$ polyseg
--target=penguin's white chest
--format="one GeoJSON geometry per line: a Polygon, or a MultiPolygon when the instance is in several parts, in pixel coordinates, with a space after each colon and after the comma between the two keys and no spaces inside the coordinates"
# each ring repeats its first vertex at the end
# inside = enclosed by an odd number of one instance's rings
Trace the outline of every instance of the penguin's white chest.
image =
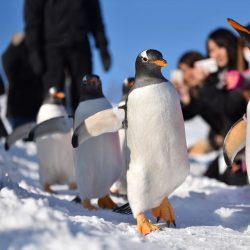
{"type": "MultiPolygon", "coordinates": [[[[75,150],[76,160],[76,176],[79,193],[82,199],[99,198],[109,193],[109,189],[113,183],[117,180],[121,173],[121,157],[118,133],[107,133],[90,139],[83,143],[75,150]]],[[[110,103],[104,98],[97,98],[99,99],[90,100],[80,103],[76,111],[75,118],[75,128],[86,118],[98,112],[112,107],[110,103]]]]}
{"type": "MultiPolygon", "coordinates": [[[[74,162],[72,145],[71,144],[71,132],[64,134],[53,134],[44,136],[36,139],[37,150],[37,154],[39,163],[40,179],[42,184],[46,183],[51,184],[67,184],[71,182],[75,181],[74,162]]],[[[63,116],[67,116],[67,113],[63,105],[47,104],[43,104],[38,112],[37,121],[38,124],[46,120],[56,117],[63,116]]]]}
{"type": "Polygon", "coordinates": [[[171,83],[165,83],[151,85],[133,90],[129,95],[127,107],[128,109],[128,128],[127,132],[128,148],[130,155],[130,162],[128,174],[128,196],[134,216],[140,212],[158,206],[164,197],[168,196],[172,191],[182,183],[188,173],[189,168],[183,118],[178,95],[171,83]]]}

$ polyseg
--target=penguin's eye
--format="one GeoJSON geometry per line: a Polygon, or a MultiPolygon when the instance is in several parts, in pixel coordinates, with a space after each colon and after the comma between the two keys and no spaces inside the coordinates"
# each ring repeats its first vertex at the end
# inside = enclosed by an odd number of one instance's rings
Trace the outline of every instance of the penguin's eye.
{"type": "Polygon", "coordinates": [[[149,61],[148,60],[148,58],[144,57],[141,59],[145,62],[149,61]]]}

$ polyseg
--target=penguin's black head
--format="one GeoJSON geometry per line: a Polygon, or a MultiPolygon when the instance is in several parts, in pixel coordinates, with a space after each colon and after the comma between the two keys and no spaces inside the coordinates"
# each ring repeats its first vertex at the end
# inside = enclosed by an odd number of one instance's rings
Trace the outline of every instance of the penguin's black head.
{"type": "Polygon", "coordinates": [[[103,97],[102,88],[102,84],[101,80],[99,76],[94,74],[88,74],[83,77],[83,78],[81,86],[81,99],[83,100],[101,98],[99,97],[103,97]]]}
{"type": "Polygon", "coordinates": [[[47,98],[46,96],[45,101],[46,103],[57,104],[62,104],[64,101],[65,96],[64,92],[59,90],[57,87],[53,86],[54,87],[50,87],[48,91],[47,98]]]}
{"type": "Polygon", "coordinates": [[[145,50],[138,55],[136,61],[135,65],[136,67],[136,78],[141,77],[147,77],[162,78],[162,77],[165,79],[162,75],[161,71],[161,67],[165,67],[167,64],[166,60],[162,58],[164,57],[162,55],[159,51],[151,49],[147,49],[149,50],[145,50]]]}
{"type": "Polygon", "coordinates": [[[122,91],[123,95],[127,95],[130,90],[133,86],[135,82],[135,78],[133,77],[128,77],[124,79],[122,87],[122,91]]]}

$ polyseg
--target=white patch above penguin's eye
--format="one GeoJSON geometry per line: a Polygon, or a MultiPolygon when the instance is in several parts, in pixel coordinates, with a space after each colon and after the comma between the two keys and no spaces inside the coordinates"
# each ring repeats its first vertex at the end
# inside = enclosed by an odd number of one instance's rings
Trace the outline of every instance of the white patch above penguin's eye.
{"type": "Polygon", "coordinates": [[[143,50],[145,51],[141,52],[140,56],[143,58],[144,57],[148,59],[147,52],[147,50],[143,50]]]}

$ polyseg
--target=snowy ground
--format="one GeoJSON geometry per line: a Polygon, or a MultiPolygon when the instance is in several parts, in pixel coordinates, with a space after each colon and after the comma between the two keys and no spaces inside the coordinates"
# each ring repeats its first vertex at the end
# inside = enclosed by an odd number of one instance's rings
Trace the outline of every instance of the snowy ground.
{"type": "MultiPolygon", "coordinates": [[[[190,175],[183,184],[171,195],[170,200],[177,216],[177,228],[169,228],[160,222],[161,230],[144,237],[137,233],[135,221],[131,215],[122,215],[109,211],[99,209],[93,212],[83,209],[79,204],[75,204],[69,201],[75,196],[75,191],[69,191],[64,187],[55,186],[58,194],[50,195],[42,191],[38,179],[38,168],[36,156],[36,149],[33,143],[24,143],[20,142],[9,152],[5,152],[3,148],[3,142],[0,142],[0,184],[2,188],[0,192],[0,250],[11,249],[22,250],[32,250],[36,249],[43,250],[76,250],[89,249],[93,250],[106,249],[110,250],[125,249],[238,249],[250,249],[250,191],[249,186],[243,187],[233,187],[196,175],[190,175]]],[[[197,120],[185,125],[189,144],[204,135],[206,128],[197,120]]],[[[123,204],[125,200],[115,198],[119,204],[123,204]]],[[[196,163],[195,168],[199,167],[196,163]]]]}

